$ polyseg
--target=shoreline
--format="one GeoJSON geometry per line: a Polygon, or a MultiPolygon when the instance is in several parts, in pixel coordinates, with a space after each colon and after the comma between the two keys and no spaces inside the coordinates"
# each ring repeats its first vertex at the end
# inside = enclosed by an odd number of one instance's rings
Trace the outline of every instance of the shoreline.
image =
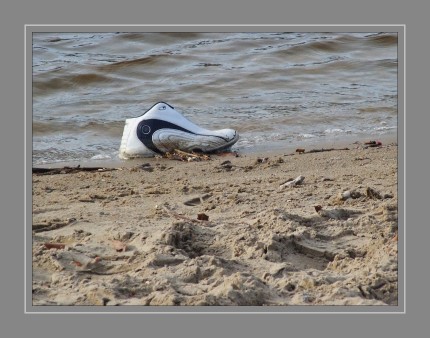
{"type": "Polygon", "coordinates": [[[398,146],[384,142],[382,146],[366,148],[361,145],[346,151],[342,150],[299,154],[285,151],[254,153],[239,156],[215,156],[208,161],[182,162],[167,159],[147,158],[129,162],[113,170],[50,175],[33,174],[33,305],[138,305],[147,306],[170,305],[239,306],[341,305],[357,305],[394,306],[398,304],[397,262],[398,146]]]}
{"type": "MultiPolygon", "coordinates": [[[[270,143],[269,141],[266,145],[258,147],[249,147],[236,149],[233,147],[232,151],[237,153],[242,156],[257,156],[261,157],[268,156],[275,156],[281,154],[293,154],[297,148],[301,148],[307,151],[314,149],[318,149],[325,148],[325,149],[334,148],[338,149],[347,147],[353,149],[371,140],[376,140],[381,141],[383,145],[390,144],[397,144],[398,140],[397,132],[395,135],[384,135],[377,137],[368,136],[359,138],[355,136],[345,137],[331,141],[321,142],[311,139],[293,144],[286,144],[282,142],[270,143]]],[[[79,161],[63,161],[51,163],[32,165],[33,168],[60,168],[66,166],[93,166],[110,168],[123,167],[128,167],[139,164],[140,162],[155,159],[155,157],[141,157],[125,160],[121,159],[117,156],[116,158],[104,159],[87,159],[79,161]]],[[[209,154],[214,157],[218,157],[218,154],[209,154]]]]}

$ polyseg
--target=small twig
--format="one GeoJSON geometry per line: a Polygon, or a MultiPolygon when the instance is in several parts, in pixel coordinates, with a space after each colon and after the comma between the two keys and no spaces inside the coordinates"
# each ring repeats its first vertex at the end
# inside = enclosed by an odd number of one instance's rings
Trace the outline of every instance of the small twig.
{"type": "Polygon", "coordinates": [[[298,149],[297,148],[296,152],[294,153],[286,154],[283,156],[294,156],[298,153],[301,155],[305,154],[314,153],[324,152],[333,151],[350,150],[349,148],[324,148],[320,149],[313,149],[309,151],[305,151],[304,149],[298,149]],[[301,151],[297,151],[298,150],[300,150],[301,151]]]}
{"type": "Polygon", "coordinates": [[[198,155],[193,153],[189,153],[184,151],[178,150],[180,149],[176,149],[173,151],[180,155],[184,156],[188,156],[197,158],[201,156],[198,155]]]}
{"type": "Polygon", "coordinates": [[[368,298],[364,290],[363,291],[363,287],[360,285],[358,285],[358,288],[360,292],[364,298],[368,298]]]}
{"type": "Polygon", "coordinates": [[[206,226],[213,227],[217,225],[211,222],[204,220],[191,219],[191,218],[181,215],[165,206],[163,206],[163,210],[167,212],[166,213],[175,218],[185,220],[194,223],[202,225],[203,224],[206,226]]]}
{"type": "Polygon", "coordinates": [[[124,269],[119,269],[115,271],[99,271],[95,269],[90,269],[76,270],[77,273],[86,273],[90,274],[108,276],[123,273],[131,271],[135,268],[133,267],[134,268],[126,267],[122,268],[124,269]]]}

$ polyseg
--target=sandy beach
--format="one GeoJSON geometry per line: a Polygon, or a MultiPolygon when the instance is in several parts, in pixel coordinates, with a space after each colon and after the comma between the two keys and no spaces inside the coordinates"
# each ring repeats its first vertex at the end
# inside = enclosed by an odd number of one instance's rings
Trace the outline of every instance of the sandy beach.
{"type": "Polygon", "coordinates": [[[373,146],[357,143],[347,149],[318,152],[277,152],[262,154],[228,154],[199,161],[181,161],[164,158],[148,158],[131,161],[127,166],[89,171],[81,170],[40,173],[33,173],[33,241],[32,245],[33,269],[33,305],[144,305],[269,306],[318,305],[398,305],[397,246],[398,242],[397,147],[395,143],[373,146]]]}

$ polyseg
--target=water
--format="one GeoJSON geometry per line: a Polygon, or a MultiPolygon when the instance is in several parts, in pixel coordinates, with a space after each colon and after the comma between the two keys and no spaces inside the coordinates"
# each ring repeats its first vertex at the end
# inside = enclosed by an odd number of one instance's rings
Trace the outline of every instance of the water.
{"type": "Polygon", "coordinates": [[[318,146],[348,140],[361,141],[397,135],[397,35],[393,33],[59,33],[33,33],[33,165],[62,162],[117,160],[125,118],[138,117],[158,101],[167,102],[195,123],[209,129],[232,128],[239,130],[240,139],[233,149],[243,152],[268,149],[318,146]]]}

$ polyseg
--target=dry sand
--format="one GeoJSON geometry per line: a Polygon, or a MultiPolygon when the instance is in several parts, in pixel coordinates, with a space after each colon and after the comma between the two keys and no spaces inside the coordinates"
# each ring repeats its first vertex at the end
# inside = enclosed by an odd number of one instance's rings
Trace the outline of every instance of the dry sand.
{"type": "Polygon", "coordinates": [[[261,156],[250,154],[243,156],[212,156],[209,161],[183,162],[162,158],[142,159],[116,170],[51,174],[33,174],[33,305],[242,305],[398,305],[397,242],[397,144],[372,147],[357,144],[346,150],[298,154],[272,153],[261,156]],[[295,185],[285,182],[303,175],[302,182],[295,185]],[[204,213],[210,220],[198,220],[197,215],[204,213]],[[47,242],[58,246],[51,249],[47,242]]]}

